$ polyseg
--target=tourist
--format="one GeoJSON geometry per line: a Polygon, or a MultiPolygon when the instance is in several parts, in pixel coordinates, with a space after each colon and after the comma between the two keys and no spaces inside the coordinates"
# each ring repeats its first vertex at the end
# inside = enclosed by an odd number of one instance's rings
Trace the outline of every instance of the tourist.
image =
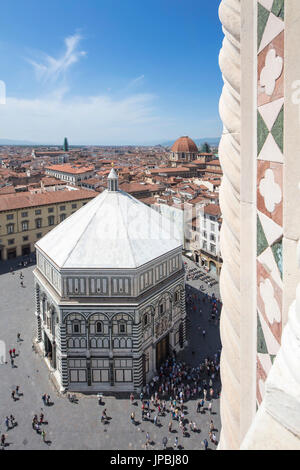
{"type": "Polygon", "coordinates": [[[5,443],[6,437],[3,433],[1,436],[1,445],[4,449],[5,446],[5,443]]]}
{"type": "Polygon", "coordinates": [[[5,422],[5,424],[7,428],[7,432],[10,428],[9,423],[9,419],[6,415],[5,422]]]}
{"type": "Polygon", "coordinates": [[[15,418],[11,413],[10,418],[11,427],[13,428],[18,424],[15,422],[15,418]]]}

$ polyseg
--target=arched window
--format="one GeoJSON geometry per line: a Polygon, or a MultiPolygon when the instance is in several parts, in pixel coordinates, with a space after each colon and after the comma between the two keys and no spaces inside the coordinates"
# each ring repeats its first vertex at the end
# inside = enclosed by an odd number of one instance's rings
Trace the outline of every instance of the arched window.
{"type": "Polygon", "coordinates": [[[159,313],[162,314],[164,313],[165,309],[165,304],[163,301],[159,306],[159,313]]]}
{"type": "Polygon", "coordinates": [[[97,323],[96,321],[96,333],[98,333],[98,334],[103,332],[102,324],[99,320],[97,323]]]}
{"type": "Polygon", "coordinates": [[[78,321],[74,321],[73,324],[73,333],[80,333],[80,323],[78,321]]]}
{"type": "Polygon", "coordinates": [[[180,292],[179,290],[175,292],[174,298],[174,302],[176,303],[180,301],[180,292]]]}

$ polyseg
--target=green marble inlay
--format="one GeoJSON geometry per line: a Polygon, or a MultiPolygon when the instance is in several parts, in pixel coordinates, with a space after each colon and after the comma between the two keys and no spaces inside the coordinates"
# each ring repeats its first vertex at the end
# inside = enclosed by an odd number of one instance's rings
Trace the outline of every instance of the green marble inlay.
{"type": "Polygon", "coordinates": [[[283,20],[284,20],[284,0],[274,0],[272,8],[272,13],[283,20]]]}
{"type": "Polygon", "coordinates": [[[272,134],[276,142],[282,153],[283,153],[283,136],[284,116],[284,106],[282,106],[282,107],[275,122],[271,131],[272,134]]]}
{"type": "Polygon", "coordinates": [[[281,241],[274,243],[271,247],[274,257],[280,273],[281,279],[283,276],[283,264],[282,245],[282,239],[281,241]]]}
{"type": "Polygon", "coordinates": [[[270,355],[270,357],[272,364],[273,364],[276,357],[276,355],[270,355]]]}
{"type": "Polygon", "coordinates": [[[258,22],[257,37],[258,49],[259,49],[263,34],[270,14],[270,12],[266,9],[259,3],[258,4],[258,22]]]}
{"type": "Polygon", "coordinates": [[[262,117],[258,111],[257,122],[257,149],[258,155],[259,155],[268,136],[269,132],[269,131],[262,117]]]}
{"type": "Polygon", "coordinates": [[[258,216],[257,217],[257,256],[258,256],[264,251],[268,248],[268,243],[262,226],[260,220],[258,216]]]}
{"type": "Polygon", "coordinates": [[[259,317],[258,313],[257,315],[257,352],[260,353],[267,354],[268,352],[266,342],[264,336],[264,335],[259,317]]]}

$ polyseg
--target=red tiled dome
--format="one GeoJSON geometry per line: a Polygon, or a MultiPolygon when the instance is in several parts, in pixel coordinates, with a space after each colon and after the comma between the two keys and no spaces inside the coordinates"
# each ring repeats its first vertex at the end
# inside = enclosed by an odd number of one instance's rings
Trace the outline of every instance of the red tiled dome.
{"type": "Polygon", "coordinates": [[[173,145],[171,149],[172,152],[176,152],[193,153],[198,153],[198,149],[197,146],[194,141],[187,136],[182,136],[184,137],[179,138],[173,145]]]}

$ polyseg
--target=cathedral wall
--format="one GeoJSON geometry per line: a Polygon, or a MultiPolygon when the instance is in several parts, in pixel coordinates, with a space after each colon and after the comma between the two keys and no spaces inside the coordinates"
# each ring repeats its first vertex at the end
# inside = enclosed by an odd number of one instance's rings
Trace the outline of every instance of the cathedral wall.
{"type": "MultiPolygon", "coordinates": [[[[220,103],[220,111],[224,127],[219,153],[224,174],[220,194],[220,202],[224,220],[221,235],[223,266],[220,283],[223,306],[221,321],[222,354],[221,363],[222,388],[221,407],[222,430],[219,449],[238,449],[249,428],[245,448],[272,448],[273,431],[263,428],[262,433],[257,427],[272,421],[265,415],[270,414],[287,427],[293,428],[297,414],[294,408],[295,400],[287,395],[298,393],[295,377],[297,367],[290,367],[299,352],[295,349],[297,330],[295,303],[290,307],[294,298],[298,279],[296,248],[300,230],[299,178],[300,172],[300,161],[297,157],[300,150],[300,75],[299,48],[294,46],[300,42],[300,10],[298,1],[270,0],[222,0],[220,14],[225,37],[220,57],[220,65],[224,80],[224,87],[220,103]],[[281,348],[284,328],[288,320],[288,310],[290,316],[285,335],[285,346],[281,348]],[[255,436],[260,434],[266,437],[266,442],[258,442],[255,436]]],[[[274,448],[285,447],[278,438],[274,448]]]]}

